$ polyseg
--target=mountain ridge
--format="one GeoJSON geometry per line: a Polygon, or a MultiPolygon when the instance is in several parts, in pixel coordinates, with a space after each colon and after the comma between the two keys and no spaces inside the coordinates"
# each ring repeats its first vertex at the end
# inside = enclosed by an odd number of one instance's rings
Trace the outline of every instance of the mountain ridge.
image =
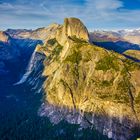
{"type": "Polygon", "coordinates": [[[103,30],[99,30],[92,32],[91,33],[92,37],[93,35],[98,42],[98,40],[113,41],[125,41],[135,44],[140,45],[140,38],[139,40],[140,34],[140,29],[135,29],[133,30],[119,30],[111,31],[103,30]]]}
{"type": "MultiPolygon", "coordinates": [[[[67,108],[71,110],[77,110],[79,121],[74,117],[75,123],[81,124],[84,127],[82,124],[89,122],[85,126],[90,127],[93,120],[96,129],[101,132],[102,132],[110,138],[117,140],[124,139],[129,139],[132,135],[132,130],[139,125],[139,96],[140,90],[139,86],[140,82],[137,77],[140,71],[140,67],[138,63],[134,62],[119,54],[105,49],[89,43],[88,37],[88,33],[84,29],[85,38],[79,36],[79,31],[77,31],[73,25],[69,25],[65,26],[65,21],[63,25],[57,28],[55,34],[48,39],[43,46],[37,46],[36,53],[43,54],[45,55],[45,59],[44,59],[42,64],[44,68],[41,74],[38,75],[41,77],[46,77],[43,83],[43,87],[35,83],[37,77],[36,77],[34,73],[34,77],[29,76],[27,82],[33,86],[38,87],[44,91],[44,102],[46,105],[43,114],[50,118],[54,124],[60,122],[62,118],[58,118],[54,113],[61,115],[63,108],[67,108]],[[66,27],[72,26],[74,31],[67,33],[66,27]],[[60,109],[60,114],[55,110],[55,106],[60,109]],[[102,123],[101,125],[100,121],[104,121],[104,128],[101,128],[102,123]],[[118,123],[121,124],[120,128],[117,132],[118,123]],[[51,106],[53,106],[53,110],[47,109],[51,106]],[[87,118],[87,114],[89,119],[82,119],[87,118]],[[92,117],[96,115],[99,117],[92,117]],[[126,129],[124,124],[128,127],[126,129]],[[54,116],[51,115],[52,111],[54,116]],[[115,128],[112,127],[113,124],[115,128]]],[[[68,111],[65,115],[64,119],[71,123],[74,123],[68,119],[69,113],[68,111]]],[[[79,25],[84,26],[82,22],[78,19],[79,25]]],[[[33,69],[37,69],[35,65],[33,69]]],[[[70,20],[74,20],[71,17],[70,20]]]]}

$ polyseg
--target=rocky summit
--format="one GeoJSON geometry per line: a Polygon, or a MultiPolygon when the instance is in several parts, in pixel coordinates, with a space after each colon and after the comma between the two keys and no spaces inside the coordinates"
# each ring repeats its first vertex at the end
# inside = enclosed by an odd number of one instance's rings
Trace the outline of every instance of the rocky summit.
{"type": "Polygon", "coordinates": [[[35,87],[38,91],[42,91],[44,94],[43,103],[38,113],[42,116],[47,116],[53,124],[57,124],[61,121],[64,120],[72,124],[79,124],[81,128],[89,128],[93,127],[101,133],[111,139],[116,140],[127,140],[132,138],[134,134],[139,134],[140,120],[140,78],[139,80],[140,72],[140,64],[122,54],[103,48],[89,42],[89,34],[86,27],[84,25],[79,19],[73,18],[66,18],[63,25],[51,26],[53,28],[53,32],[48,34],[43,46],[42,44],[37,46],[33,55],[35,55],[30,62],[35,64],[26,71],[31,73],[29,73],[26,78],[26,83],[35,87]],[[41,58],[43,59],[36,59],[41,58]]]}

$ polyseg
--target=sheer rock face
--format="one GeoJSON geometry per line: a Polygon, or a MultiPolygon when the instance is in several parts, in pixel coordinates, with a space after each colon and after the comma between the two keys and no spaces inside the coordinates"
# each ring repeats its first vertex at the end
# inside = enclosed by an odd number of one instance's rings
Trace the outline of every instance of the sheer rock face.
{"type": "Polygon", "coordinates": [[[140,118],[140,81],[138,78],[140,74],[140,65],[128,59],[121,55],[104,49],[94,45],[88,44],[88,34],[87,30],[80,20],[73,18],[65,19],[64,25],[57,27],[53,35],[51,33],[49,38],[46,42],[44,46],[38,46],[36,51],[40,53],[45,54],[46,57],[43,63],[44,67],[42,75],[47,78],[43,85],[43,89],[45,93],[45,102],[51,104],[50,106],[46,106],[43,111],[47,110],[46,111],[45,115],[54,119],[54,124],[56,119],[58,123],[62,118],[72,123],[74,122],[79,124],[83,124],[83,120],[87,121],[90,127],[92,124],[98,130],[102,133],[115,140],[126,140],[130,138],[133,134],[133,130],[139,122],[140,118]],[[78,122],[73,115],[72,120],[69,118],[72,112],[75,112],[72,114],[78,114],[78,122]],[[67,111],[63,113],[63,107],[74,111],[67,111]],[[57,116],[63,116],[58,120],[57,116]],[[57,115],[51,116],[52,112],[57,115]],[[60,108],[56,110],[56,108],[60,108]],[[60,111],[56,111],[60,109],[60,111]]]}
{"type": "Polygon", "coordinates": [[[57,35],[56,37],[58,41],[62,44],[64,44],[64,41],[68,41],[68,37],[75,37],[79,39],[86,40],[84,41],[89,41],[89,36],[88,31],[86,27],[84,25],[79,19],[75,18],[65,18],[64,21],[63,27],[62,25],[61,28],[58,30],[57,35]]]}
{"type": "Polygon", "coordinates": [[[88,41],[89,40],[89,36],[88,31],[87,29],[84,25],[79,19],[73,18],[66,18],[64,21],[64,30],[66,35],[72,37],[70,36],[75,36],[77,38],[82,39],[88,41]]]}
{"type": "Polygon", "coordinates": [[[59,44],[63,46],[65,46],[63,50],[62,51],[61,55],[61,59],[64,59],[69,51],[68,52],[69,48],[70,47],[71,47],[74,42],[73,42],[71,38],[75,38],[86,41],[87,43],[89,40],[89,36],[88,31],[86,27],[84,25],[79,19],[75,18],[66,18],[64,19],[64,23],[61,27],[60,25],[57,31],[56,36],[57,37],[55,37],[59,44]]]}

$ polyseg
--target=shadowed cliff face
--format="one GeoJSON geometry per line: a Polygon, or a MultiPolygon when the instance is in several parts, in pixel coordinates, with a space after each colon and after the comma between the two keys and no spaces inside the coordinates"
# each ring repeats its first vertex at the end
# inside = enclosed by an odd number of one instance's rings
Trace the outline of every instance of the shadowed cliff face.
{"type": "MultiPolygon", "coordinates": [[[[112,139],[117,140],[124,140],[131,139],[131,137],[137,133],[132,132],[135,128],[139,127],[140,113],[140,99],[139,101],[140,93],[140,80],[138,79],[140,72],[140,64],[128,59],[122,55],[116,53],[99,47],[95,45],[91,45],[88,41],[89,41],[87,29],[80,20],[73,18],[69,19],[65,19],[64,25],[61,25],[54,30],[53,34],[50,34],[46,40],[43,46],[38,46],[36,49],[36,53],[39,53],[45,55],[43,62],[44,67],[43,72],[40,71],[39,77],[43,76],[47,78],[43,81],[43,86],[40,86],[40,90],[44,89],[44,103],[38,113],[42,116],[48,116],[54,124],[59,123],[63,119],[71,123],[80,124],[81,128],[94,126],[98,131],[112,139]]],[[[38,78],[34,75],[29,75],[28,79],[29,83],[39,84],[38,78]]],[[[36,64],[32,69],[37,69],[36,64]]]]}
{"type": "Polygon", "coordinates": [[[13,83],[20,79],[23,74],[25,71],[28,64],[30,58],[33,52],[34,51],[37,44],[42,44],[42,41],[40,40],[35,40],[27,38],[19,38],[21,39],[14,37],[16,38],[11,37],[7,32],[0,32],[0,83],[7,82],[4,84],[13,83]]]}
{"type": "Polygon", "coordinates": [[[26,72],[27,70],[29,75],[29,71],[28,69],[32,66],[28,66],[31,64],[32,65],[33,54],[35,54],[35,49],[38,44],[42,45],[41,44],[50,38],[54,37],[54,34],[56,37],[56,29],[59,28],[60,25],[56,24],[51,24],[49,27],[45,28],[40,28],[35,30],[17,29],[9,29],[5,31],[1,31],[0,34],[0,78],[0,84],[1,82],[10,83],[14,83],[21,79],[21,78],[25,72],[26,75],[28,73],[26,72]]]}

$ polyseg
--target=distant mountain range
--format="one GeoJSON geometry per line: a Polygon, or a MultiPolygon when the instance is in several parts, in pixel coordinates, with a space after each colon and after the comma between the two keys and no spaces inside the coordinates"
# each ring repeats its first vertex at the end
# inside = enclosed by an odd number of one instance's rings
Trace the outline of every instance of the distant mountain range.
{"type": "MultiPolygon", "coordinates": [[[[109,31],[105,30],[96,30],[92,32],[88,33],[90,34],[92,39],[95,41],[124,41],[135,44],[140,45],[140,29],[134,29],[128,30],[130,29],[126,29],[122,30],[109,31]]],[[[50,31],[51,32],[50,28],[51,29],[52,29],[51,27],[55,25],[56,26],[61,26],[58,24],[53,24],[48,27],[43,27],[35,30],[19,29],[8,29],[5,31],[4,32],[8,33],[11,37],[18,38],[29,38],[38,39],[40,38],[41,40],[45,40],[46,34],[48,34],[49,33],[49,29],[50,31]]],[[[2,39],[1,35],[0,38],[1,39],[2,39]]]]}
{"type": "Polygon", "coordinates": [[[91,33],[94,37],[95,40],[100,41],[126,41],[131,43],[140,45],[140,29],[129,30],[125,29],[127,30],[110,31],[95,31],[92,33],[91,33]]]}

